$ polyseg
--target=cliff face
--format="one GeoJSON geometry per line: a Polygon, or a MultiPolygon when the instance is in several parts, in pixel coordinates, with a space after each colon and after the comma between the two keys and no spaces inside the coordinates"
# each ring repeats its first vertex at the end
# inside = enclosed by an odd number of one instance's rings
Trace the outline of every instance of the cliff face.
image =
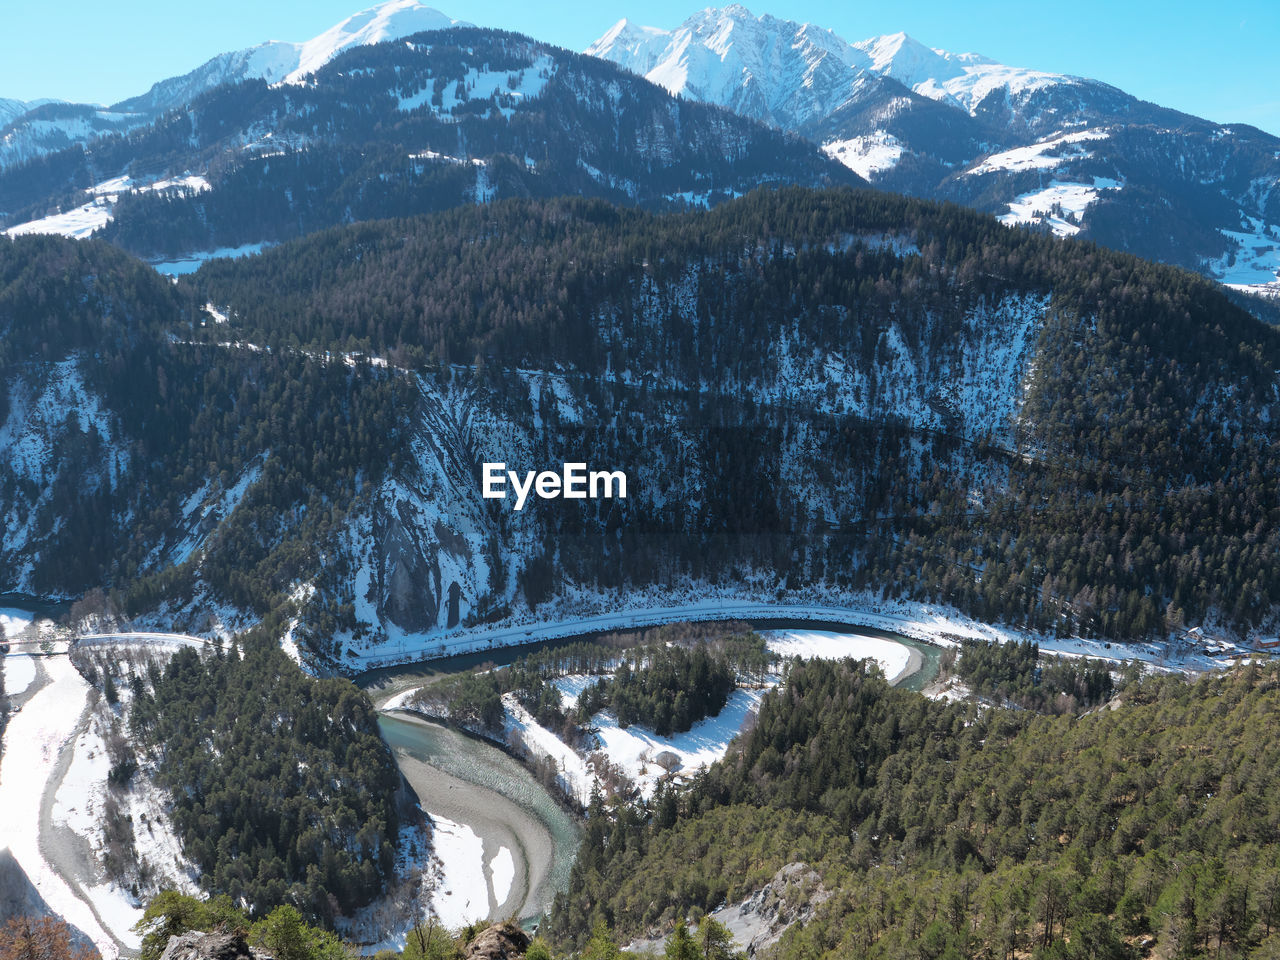
{"type": "Polygon", "coordinates": [[[740,903],[724,906],[710,915],[725,925],[750,956],[776,943],[790,927],[807,922],[831,895],[826,889],[819,874],[807,864],[796,862],[780,868],[771,881],[750,897],[740,903]]]}

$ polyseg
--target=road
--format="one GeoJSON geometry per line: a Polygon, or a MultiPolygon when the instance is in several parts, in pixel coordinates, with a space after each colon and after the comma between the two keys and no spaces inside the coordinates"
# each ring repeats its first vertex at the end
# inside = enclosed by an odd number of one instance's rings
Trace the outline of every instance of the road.
{"type": "Polygon", "coordinates": [[[787,620],[842,624],[852,627],[860,626],[894,632],[915,639],[928,641],[939,631],[931,624],[922,623],[919,617],[875,609],[807,604],[791,604],[727,599],[660,607],[643,608],[540,623],[488,629],[476,628],[456,630],[452,633],[409,636],[385,643],[380,649],[345,657],[347,665],[354,670],[364,670],[536,642],[617,630],[650,627],[686,621],[741,620],[787,620]]]}

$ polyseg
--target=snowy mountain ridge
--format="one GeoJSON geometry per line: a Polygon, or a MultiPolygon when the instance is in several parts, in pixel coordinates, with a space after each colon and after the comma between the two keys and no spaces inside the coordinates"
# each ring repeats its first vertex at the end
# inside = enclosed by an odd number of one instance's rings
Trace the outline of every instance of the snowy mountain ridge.
{"type": "Polygon", "coordinates": [[[391,40],[425,31],[473,26],[414,0],[388,0],[350,16],[312,39],[301,42],[269,41],[245,49],[219,54],[187,74],[158,81],[145,93],[105,108],[98,105],[0,99],[0,171],[106,134],[126,133],[144,125],[170,110],[184,106],[200,94],[223,84],[258,79],[271,83],[299,83],[336,56],[352,48],[391,40]]]}
{"type": "Polygon", "coordinates": [[[831,114],[859,96],[859,81],[874,77],[894,79],[917,94],[973,114],[981,102],[993,93],[1018,96],[1049,86],[1090,82],[1073,77],[1005,65],[977,54],[931,49],[903,32],[849,43],[830,30],[765,14],[757,18],[739,4],[700,11],[670,32],[621,20],[584,52],[611,60],[678,94],[709,100],[786,128],[798,128],[831,114]]]}
{"type": "Polygon", "coordinates": [[[4,127],[29,111],[45,104],[56,102],[48,99],[43,99],[32,101],[24,101],[0,97],[0,128],[4,127]]]}
{"type": "Polygon", "coordinates": [[[158,113],[185,104],[198,94],[222,83],[259,79],[272,83],[298,83],[339,54],[354,47],[382,42],[422,32],[472,24],[453,18],[415,0],[387,0],[347,18],[315,37],[303,42],[270,41],[248,48],[218,55],[186,75],[159,81],[145,94],[117,105],[118,109],[158,113]]]}

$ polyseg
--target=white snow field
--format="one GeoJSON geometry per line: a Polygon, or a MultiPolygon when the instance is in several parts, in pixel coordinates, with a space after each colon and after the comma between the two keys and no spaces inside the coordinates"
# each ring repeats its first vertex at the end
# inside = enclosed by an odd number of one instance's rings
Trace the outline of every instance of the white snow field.
{"type": "Polygon", "coordinates": [[[822,151],[866,179],[870,179],[874,174],[891,169],[900,161],[904,150],[901,142],[890,133],[878,131],[871,135],[826,142],[821,147],[822,151]]]}
{"type": "Polygon", "coordinates": [[[489,915],[489,891],[483,872],[483,842],[479,836],[467,826],[437,815],[432,815],[434,852],[440,863],[440,883],[432,895],[432,906],[440,922],[449,929],[456,929],[489,915]]]}
{"type": "Polygon", "coordinates": [[[572,797],[584,804],[589,800],[595,776],[586,760],[549,730],[539,724],[517,700],[513,694],[507,694],[502,698],[505,709],[505,726],[508,739],[513,731],[518,733],[529,751],[553,758],[559,768],[561,787],[572,797]]]}
{"type": "MultiPolygon", "coordinates": [[[[677,761],[671,770],[681,779],[687,778],[725,755],[729,743],[741,729],[749,714],[756,709],[765,691],[761,689],[740,689],[734,691],[719,715],[699,721],[688,732],[662,737],[639,725],[620,728],[612,712],[602,710],[592,718],[590,726],[595,730],[596,749],[602,752],[634,781],[644,796],[651,796],[658,781],[669,772],[656,761],[663,751],[673,754],[677,761]]],[[[507,732],[517,731],[529,751],[553,758],[559,769],[561,787],[579,802],[586,804],[598,779],[592,763],[538,723],[511,695],[505,695],[507,732]]]]}
{"type": "Polygon", "coordinates": [[[74,239],[88,238],[93,232],[102,228],[112,219],[112,211],[117,195],[95,195],[93,200],[72,209],[14,226],[4,232],[12,237],[32,234],[55,234],[74,239]]]}
{"type": "Polygon", "coordinates": [[[114,207],[122,193],[133,191],[144,192],[183,189],[196,192],[203,192],[211,188],[204,176],[187,174],[154,182],[134,181],[128,176],[119,176],[94,185],[86,191],[92,195],[91,200],[75,208],[17,225],[6,230],[6,234],[13,237],[31,234],[53,234],[75,239],[86,239],[113,219],[114,207]]]}
{"type": "Polygon", "coordinates": [[[1280,296],[1280,228],[1254,217],[1244,217],[1239,231],[1219,231],[1233,245],[1229,253],[1206,264],[1210,272],[1225,285],[1242,291],[1271,296],[1280,296]]]}
{"type": "Polygon", "coordinates": [[[993,154],[966,172],[964,176],[973,176],[996,172],[1014,172],[1032,170],[1054,170],[1066,161],[1089,158],[1093,154],[1086,148],[1078,145],[1086,142],[1106,139],[1111,135],[1105,130],[1082,130],[1044,140],[1037,143],[993,154]]]}
{"type": "Polygon", "coordinates": [[[32,613],[18,608],[0,608],[0,627],[3,627],[5,636],[12,638],[29,626],[33,619],[32,613]]]}
{"type": "Polygon", "coordinates": [[[577,674],[554,678],[551,682],[560,692],[564,708],[571,709],[576,706],[578,698],[585,689],[598,681],[600,677],[592,675],[577,674]]]}

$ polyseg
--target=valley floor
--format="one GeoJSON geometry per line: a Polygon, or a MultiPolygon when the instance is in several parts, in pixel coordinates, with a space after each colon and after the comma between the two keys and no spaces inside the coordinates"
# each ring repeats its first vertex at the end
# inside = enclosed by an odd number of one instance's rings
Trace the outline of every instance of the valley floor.
{"type": "MultiPolygon", "coordinates": [[[[46,621],[34,627],[51,653],[6,655],[5,674],[12,709],[0,757],[0,850],[6,849],[29,883],[27,911],[60,915],[107,959],[135,953],[142,943],[132,927],[142,916],[141,904],[148,894],[164,886],[194,892],[195,880],[168,822],[166,798],[152,781],[145,763],[126,787],[109,787],[110,762],[107,741],[121,716],[80,673],[67,652],[65,637],[55,637],[46,621]],[[115,849],[118,857],[130,864],[135,881],[145,873],[150,878],[136,890],[125,889],[130,879],[108,877],[103,867],[109,822],[132,839],[115,849]]],[[[109,657],[122,669],[157,646],[168,649],[179,643],[201,643],[191,638],[136,636],[131,643],[112,641],[109,657]]],[[[127,684],[121,683],[122,704],[132,695],[127,684]]],[[[15,611],[3,611],[13,627],[15,611]]]]}

